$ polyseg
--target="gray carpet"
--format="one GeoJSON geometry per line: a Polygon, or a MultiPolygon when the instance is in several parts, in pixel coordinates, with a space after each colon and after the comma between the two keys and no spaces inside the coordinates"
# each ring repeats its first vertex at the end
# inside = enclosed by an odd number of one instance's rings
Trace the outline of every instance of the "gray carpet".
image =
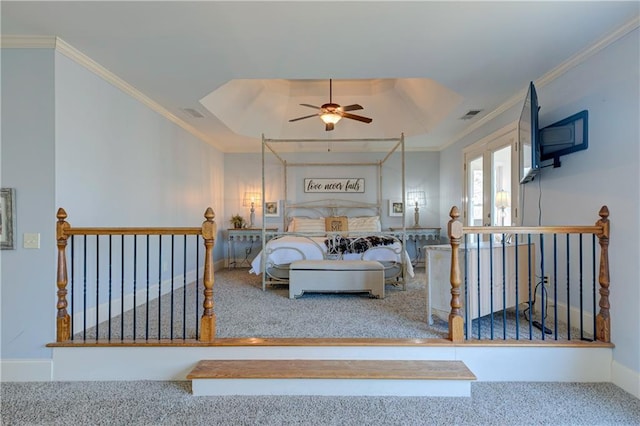
{"type": "MultiPolygon", "coordinates": [[[[334,337],[341,338],[445,338],[448,333],[447,323],[435,316],[433,326],[428,325],[426,312],[425,277],[423,269],[418,269],[414,278],[409,279],[406,291],[391,285],[386,285],[386,298],[374,299],[365,294],[328,294],[308,293],[297,299],[288,299],[288,286],[270,286],[263,292],[261,286],[261,277],[249,273],[247,269],[223,269],[215,272],[214,297],[217,322],[217,337],[287,337],[310,338],[334,337]]],[[[197,319],[201,316],[202,288],[198,292],[198,301],[194,284],[187,286],[186,297],[182,289],[178,289],[173,296],[165,295],[160,300],[160,321],[158,321],[158,300],[154,301],[136,308],[135,333],[136,339],[175,338],[195,338],[197,319]],[[145,327],[147,316],[150,320],[149,328],[145,327]],[[188,320],[183,324],[183,312],[188,320]],[[173,315],[170,306],[174,306],[173,315]]],[[[496,339],[515,338],[517,327],[520,339],[540,339],[543,333],[533,327],[524,319],[521,308],[517,316],[514,309],[508,309],[504,323],[502,312],[473,321],[473,336],[477,339],[479,323],[482,339],[490,339],[493,321],[493,335],[496,339]]],[[[111,320],[111,338],[118,340],[122,334],[126,340],[133,337],[133,310],[111,320]]],[[[106,322],[99,325],[98,334],[102,340],[108,337],[109,327],[106,322]]],[[[558,328],[558,336],[561,340],[567,336],[566,327],[560,324],[558,328]]],[[[86,338],[90,340],[95,339],[96,328],[87,329],[86,338]]],[[[579,335],[578,330],[572,330],[574,338],[579,335]]],[[[79,333],[74,337],[82,340],[83,334],[79,333]]],[[[546,325],[552,327],[550,320],[546,325]]]]}
{"type": "Polygon", "coordinates": [[[387,397],[256,396],[246,397],[195,397],[191,395],[189,382],[58,382],[36,383],[1,383],[2,408],[2,425],[281,425],[574,425],[640,425],[640,401],[612,384],[482,382],[472,383],[471,398],[387,397]]]}

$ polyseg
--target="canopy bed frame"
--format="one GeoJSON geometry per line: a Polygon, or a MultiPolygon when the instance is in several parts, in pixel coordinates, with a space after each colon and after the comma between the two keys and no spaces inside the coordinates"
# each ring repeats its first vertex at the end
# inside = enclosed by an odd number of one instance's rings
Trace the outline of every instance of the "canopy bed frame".
{"type": "MultiPolygon", "coordinates": [[[[267,156],[272,155],[282,174],[282,231],[272,231],[273,223],[268,224],[265,209],[262,209],[262,250],[252,262],[251,272],[262,275],[262,288],[275,284],[290,284],[290,270],[299,271],[313,260],[313,274],[339,269],[344,283],[328,287],[327,292],[359,291],[360,287],[351,286],[366,275],[380,277],[370,271],[380,269],[376,264],[382,264],[383,284],[401,285],[405,289],[407,275],[413,276],[413,269],[405,247],[406,238],[404,208],[401,227],[394,225],[394,231],[383,230],[383,174],[390,159],[399,159],[399,195],[395,189],[389,199],[400,200],[405,206],[405,155],[403,134],[399,138],[361,139],[267,139],[262,135],[262,200],[267,202],[267,183],[273,186],[274,180],[267,176],[267,156]],[[361,162],[321,161],[297,161],[309,155],[331,157],[337,152],[366,153],[367,159],[361,162]],[[370,182],[356,178],[342,178],[331,179],[321,176],[332,168],[341,168],[338,175],[353,174],[353,170],[367,169],[366,174],[375,178],[375,191],[370,190],[370,182]],[[303,168],[304,172],[296,174],[296,183],[290,186],[291,168],[303,168]],[[324,198],[325,193],[343,194],[334,198],[324,198]],[[336,261],[348,261],[352,267],[337,264],[336,261]],[[309,176],[306,170],[317,170],[321,172],[309,176]],[[329,153],[322,156],[318,144],[329,153]]],[[[365,287],[379,288],[380,283],[368,283],[365,287]]],[[[373,290],[372,295],[379,298],[381,293],[373,290]]],[[[301,293],[300,286],[296,285],[297,296],[301,293]]],[[[311,291],[323,291],[315,286],[311,291]]],[[[397,180],[398,169],[394,174],[397,180]]]]}

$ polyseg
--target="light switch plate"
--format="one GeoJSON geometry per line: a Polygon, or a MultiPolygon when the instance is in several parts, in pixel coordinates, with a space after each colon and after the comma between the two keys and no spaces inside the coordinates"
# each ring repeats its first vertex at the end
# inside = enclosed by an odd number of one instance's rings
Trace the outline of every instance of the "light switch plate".
{"type": "Polygon", "coordinates": [[[39,249],[40,247],[40,234],[38,233],[25,233],[23,237],[23,246],[24,248],[33,249],[39,249]]]}

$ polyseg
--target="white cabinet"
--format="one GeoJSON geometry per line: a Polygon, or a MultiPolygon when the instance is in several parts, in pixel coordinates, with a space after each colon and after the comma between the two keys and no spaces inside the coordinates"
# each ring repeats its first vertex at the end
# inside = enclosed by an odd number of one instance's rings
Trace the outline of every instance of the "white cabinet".
{"type": "MultiPolygon", "coordinates": [[[[465,301],[465,282],[468,286],[469,313],[468,322],[476,318],[495,312],[514,306],[518,303],[528,303],[530,290],[532,295],[535,287],[535,246],[531,244],[506,245],[503,251],[502,243],[495,243],[491,246],[487,243],[481,243],[479,251],[477,245],[468,245],[466,250],[467,266],[467,277],[465,281],[465,251],[462,244],[459,249],[459,258],[461,277],[460,296],[464,319],[465,301]],[[518,292],[516,300],[516,288],[518,292]]],[[[450,276],[451,252],[451,245],[424,245],[425,257],[428,322],[432,325],[432,313],[447,321],[450,312],[451,292],[450,276]]]]}

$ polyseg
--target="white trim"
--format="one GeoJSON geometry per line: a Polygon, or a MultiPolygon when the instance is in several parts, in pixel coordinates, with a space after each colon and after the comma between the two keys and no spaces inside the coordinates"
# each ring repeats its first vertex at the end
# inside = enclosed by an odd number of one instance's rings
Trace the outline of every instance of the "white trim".
{"type": "Polygon", "coordinates": [[[611,380],[613,383],[627,392],[640,399],[640,372],[631,370],[631,369],[615,361],[612,362],[611,373],[612,378],[611,380]]]}
{"type": "MultiPolygon", "coordinates": [[[[604,37],[599,41],[579,52],[539,78],[534,82],[537,88],[542,88],[568,71],[582,63],[597,53],[615,42],[640,26],[640,17],[636,17],[604,37]]],[[[527,95],[528,87],[522,90],[492,111],[487,114],[469,126],[439,147],[438,150],[443,150],[490,122],[511,108],[522,102],[527,95]]]]}
{"type": "Polygon", "coordinates": [[[185,380],[187,375],[200,360],[207,359],[328,359],[351,360],[361,359],[374,360],[459,360],[464,362],[480,381],[611,382],[612,348],[555,347],[549,346],[462,346],[449,345],[436,347],[398,346],[370,347],[354,346],[228,346],[188,347],[53,347],[54,374],[53,381],[73,381],[94,380],[98,381],[121,380],[185,380]]]}
{"type": "Polygon", "coordinates": [[[349,396],[419,396],[442,397],[471,397],[471,380],[381,379],[243,379],[192,379],[192,393],[196,396],[257,395],[294,395],[349,396]]]}
{"type": "Polygon", "coordinates": [[[56,45],[56,36],[32,36],[10,35],[0,35],[0,48],[44,48],[55,49],[56,45]]]}
{"type": "Polygon", "coordinates": [[[124,92],[126,94],[137,100],[149,108],[193,135],[197,138],[213,146],[223,152],[223,150],[220,144],[181,119],[128,83],[95,61],[72,46],[60,38],[51,36],[9,36],[1,36],[0,41],[2,48],[53,48],[70,59],[124,92]]]}
{"type": "Polygon", "coordinates": [[[0,362],[0,373],[1,371],[0,381],[5,382],[22,382],[45,381],[51,381],[53,378],[53,359],[2,359],[0,362]]]}

